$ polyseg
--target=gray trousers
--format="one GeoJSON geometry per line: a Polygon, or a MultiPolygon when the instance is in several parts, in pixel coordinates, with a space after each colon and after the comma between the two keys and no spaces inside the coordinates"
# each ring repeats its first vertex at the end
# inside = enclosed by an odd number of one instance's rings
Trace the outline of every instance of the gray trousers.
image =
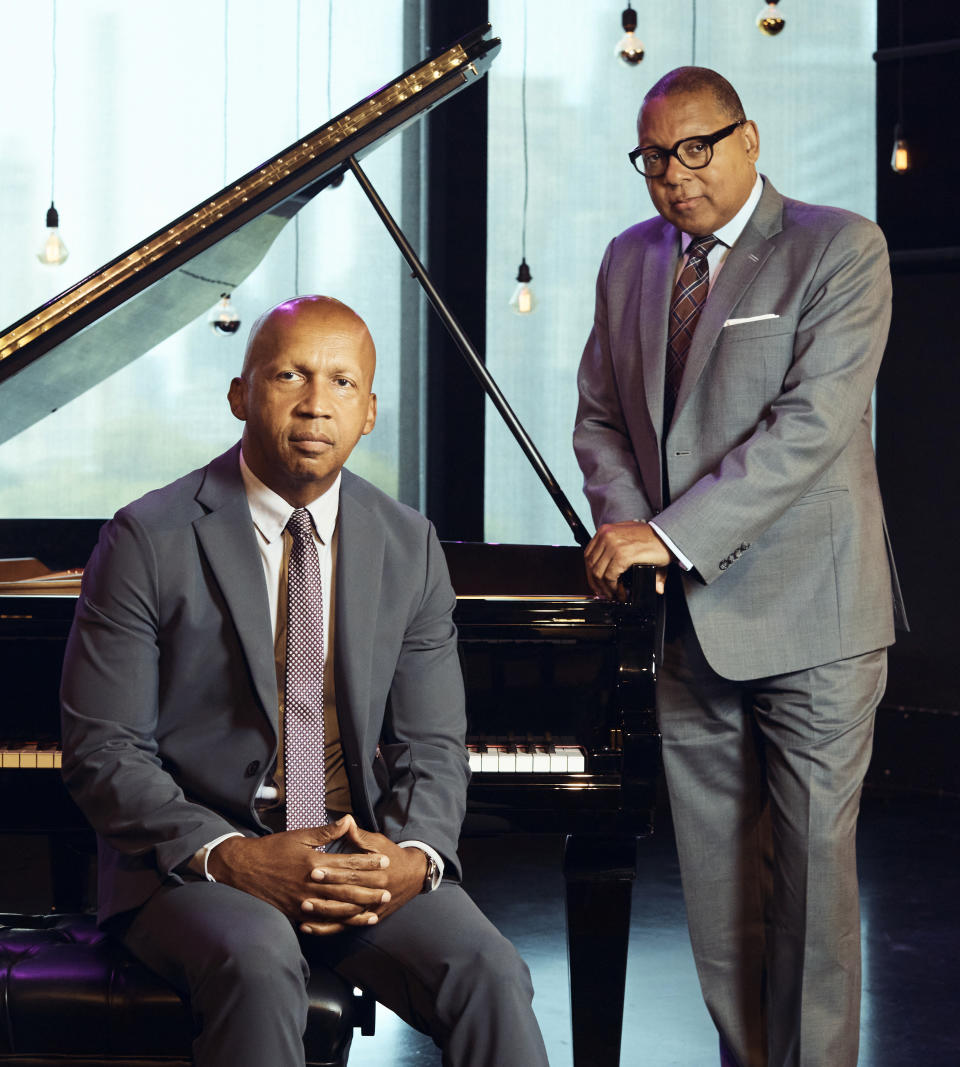
{"type": "Polygon", "coordinates": [[[431,1035],[443,1051],[443,1063],[452,1067],[547,1067],[547,1056],[531,1004],[533,992],[528,970],[510,943],[487,920],[459,885],[445,881],[434,893],[419,895],[378,925],[329,937],[299,936],[290,922],[272,906],[226,885],[193,881],[159,890],[118,935],[139,959],[188,997],[198,1032],[194,1045],[194,1062],[200,1067],[303,1067],[305,1057],[302,1038],[307,1016],[306,982],[310,967],[329,966],[376,998],[416,1028],[431,1035]]]}
{"type": "Polygon", "coordinates": [[[663,738],[663,759],[674,822],[691,941],[705,1003],[719,1031],[723,1063],[743,1067],[855,1067],[858,1057],[861,962],[855,836],[862,783],[872,751],[874,714],[887,680],[885,649],[787,675],[748,681],[732,681],[719,677],[707,664],[687,617],[668,640],[658,681],[658,719],[663,738]]]}

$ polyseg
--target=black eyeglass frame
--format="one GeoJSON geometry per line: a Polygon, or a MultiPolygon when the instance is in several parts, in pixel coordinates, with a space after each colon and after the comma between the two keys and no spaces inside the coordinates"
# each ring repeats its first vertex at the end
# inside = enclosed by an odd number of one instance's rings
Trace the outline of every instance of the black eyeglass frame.
{"type": "Polygon", "coordinates": [[[714,145],[730,135],[738,128],[747,122],[747,118],[743,118],[711,134],[691,136],[678,140],[671,148],[655,145],[647,145],[639,146],[628,153],[628,157],[635,170],[642,176],[646,178],[654,178],[661,177],[666,171],[669,165],[669,157],[673,157],[685,168],[695,170],[704,168],[712,162],[714,145]],[[685,163],[678,154],[678,148],[688,142],[699,142],[705,144],[709,149],[708,157],[702,164],[692,165],[685,163]],[[637,165],[637,159],[644,152],[653,149],[665,153],[667,160],[662,171],[656,174],[648,175],[637,165]]]}

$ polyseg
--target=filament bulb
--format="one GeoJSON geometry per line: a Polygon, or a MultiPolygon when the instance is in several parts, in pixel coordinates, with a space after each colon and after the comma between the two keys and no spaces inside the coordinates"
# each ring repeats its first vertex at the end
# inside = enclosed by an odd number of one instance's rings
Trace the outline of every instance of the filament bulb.
{"type": "Polygon", "coordinates": [[[784,29],[785,21],[777,7],[777,0],[773,0],[759,13],[756,19],[756,24],[762,33],[769,36],[776,36],[784,29]]]}
{"type": "Polygon", "coordinates": [[[240,316],[231,300],[231,293],[222,293],[219,301],[210,312],[208,322],[215,333],[226,335],[233,335],[239,330],[241,323],[240,316]]]}

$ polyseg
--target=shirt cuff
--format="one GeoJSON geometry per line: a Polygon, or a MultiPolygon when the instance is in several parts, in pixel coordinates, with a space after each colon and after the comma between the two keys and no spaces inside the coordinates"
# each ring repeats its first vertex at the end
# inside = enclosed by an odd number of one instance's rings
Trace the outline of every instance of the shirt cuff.
{"type": "Polygon", "coordinates": [[[435,890],[439,885],[443,877],[444,863],[440,855],[430,846],[420,841],[414,840],[407,840],[396,843],[402,848],[409,847],[417,847],[435,861],[436,865],[436,870],[430,886],[431,891],[435,890]]]}
{"type": "Polygon", "coordinates": [[[209,873],[208,866],[209,858],[214,848],[226,840],[232,837],[242,837],[244,835],[236,831],[224,834],[203,846],[199,851],[203,853],[203,873],[207,881],[212,883],[216,882],[215,878],[209,873]]]}
{"type": "Polygon", "coordinates": [[[669,550],[673,554],[684,571],[691,571],[693,568],[693,564],[680,550],[676,545],[661,529],[654,521],[648,521],[648,525],[653,529],[669,550]]]}

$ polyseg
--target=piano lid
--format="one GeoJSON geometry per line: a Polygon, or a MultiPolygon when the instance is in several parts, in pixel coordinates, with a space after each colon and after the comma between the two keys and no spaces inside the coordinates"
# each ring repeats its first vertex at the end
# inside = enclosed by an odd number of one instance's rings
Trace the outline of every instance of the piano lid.
{"type": "Polygon", "coordinates": [[[349,158],[361,158],[382,141],[448,97],[485,74],[501,45],[486,26],[472,31],[435,58],[425,60],[235,182],[5,330],[0,337],[0,443],[12,437],[130,363],[214,305],[221,292],[234,289],[254,270],[289,219],[313,196],[342,173],[349,158]]]}

